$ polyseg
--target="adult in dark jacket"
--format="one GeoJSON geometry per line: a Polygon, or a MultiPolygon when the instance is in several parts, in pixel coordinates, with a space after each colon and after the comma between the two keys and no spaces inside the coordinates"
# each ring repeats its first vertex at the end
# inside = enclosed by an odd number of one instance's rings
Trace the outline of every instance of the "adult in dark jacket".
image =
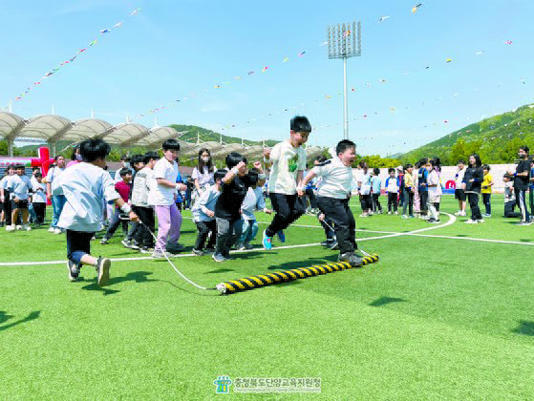
{"type": "Polygon", "coordinates": [[[468,224],[484,223],[478,204],[481,191],[481,184],[483,180],[483,170],[481,166],[482,164],[479,155],[475,153],[470,156],[469,159],[468,168],[466,169],[463,181],[463,188],[468,197],[468,199],[471,211],[471,218],[465,222],[468,224]]]}

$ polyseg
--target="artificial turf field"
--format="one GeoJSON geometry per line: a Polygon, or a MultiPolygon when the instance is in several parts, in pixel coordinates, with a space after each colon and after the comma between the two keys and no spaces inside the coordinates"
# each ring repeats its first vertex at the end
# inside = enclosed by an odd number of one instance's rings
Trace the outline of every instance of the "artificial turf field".
{"type": "MultiPolygon", "coordinates": [[[[401,220],[399,216],[383,215],[356,219],[358,229],[389,233],[358,231],[362,249],[380,254],[380,262],[359,268],[223,296],[195,289],[180,279],[165,260],[116,261],[112,265],[110,285],[102,288],[97,287],[94,269],[82,268],[83,281],[69,283],[64,261],[59,264],[38,263],[65,260],[65,236],[49,234],[45,228],[29,232],[1,233],[0,281],[0,400],[208,400],[215,399],[412,400],[534,400],[534,279],[534,226],[517,227],[512,220],[502,218],[502,196],[493,195],[494,216],[478,226],[462,224],[467,218],[442,216],[441,225],[431,225],[418,219],[401,220]],[[242,394],[216,395],[213,381],[220,375],[235,377],[321,377],[322,391],[317,394],[242,394]],[[433,227],[416,235],[391,235],[433,227]],[[34,265],[7,265],[16,262],[38,262],[34,265]]],[[[176,266],[193,280],[209,288],[222,281],[288,268],[303,267],[335,260],[338,255],[317,245],[325,237],[314,217],[304,216],[295,224],[314,227],[290,227],[285,245],[314,244],[309,246],[234,254],[234,260],[216,265],[209,256],[174,258],[176,266]]],[[[119,258],[146,257],[121,246],[120,228],[111,243],[105,246],[93,241],[93,254],[119,258]]],[[[191,249],[196,235],[193,222],[185,218],[180,242],[191,249]]],[[[442,210],[453,214],[457,203],[450,197],[443,197],[442,210]]],[[[258,221],[269,221],[271,217],[258,213],[258,221]]],[[[354,212],[357,217],[361,209],[353,199],[354,212]]]]}

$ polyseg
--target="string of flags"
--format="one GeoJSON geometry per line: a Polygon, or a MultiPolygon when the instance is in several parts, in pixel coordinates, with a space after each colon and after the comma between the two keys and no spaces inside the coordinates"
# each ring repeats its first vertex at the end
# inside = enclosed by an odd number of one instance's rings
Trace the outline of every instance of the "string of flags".
{"type": "MultiPolygon", "coordinates": [[[[95,46],[99,42],[99,37],[97,37],[92,40],[84,47],[80,48],[73,56],[66,59],[42,75],[40,79],[35,81],[22,92],[13,99],[16,101],[20,101],[36,88],[42,84],[43,80],[47,79],[58,72],[67,65],[71,65],[77,58],[84,54],[91,48],[95,46]]],[[[110,28],[99,29],[99,36],[106,35],[117,29],[121,28],[125,21],[119,21],[110,28]]],[[[130,17],[137,15],[141,10],[141,8],[136,8],[129,13],[130,17]]]]}

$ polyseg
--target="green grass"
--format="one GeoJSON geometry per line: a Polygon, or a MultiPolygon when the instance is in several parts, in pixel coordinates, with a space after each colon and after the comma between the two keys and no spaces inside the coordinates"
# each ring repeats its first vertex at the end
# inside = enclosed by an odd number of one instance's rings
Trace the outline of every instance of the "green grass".
{"type": "MultiPolygon", "coordinates": [[[[225,398],[215,394],[214,378],[223,374],[234,377],[322,377],[322,394],[231,394],[231,399],[398,400],[532,400],[534,376],[531,366],[534,358],[533,265],[534,248],[528,244],[534,237],[534,226],[518,228],[502,217],[502,197],[494,196],[494,216],[482,225],[468,226],[460,218],[452,225],[421,233],[459,237],[455,239],[403,236],[362,241],[362,248],[380,254],[380,262],[357,270],[344,271],[225,296],[201,292],[182,281],[164,261],[143,260],[113,263],[111,284],[103,289],[96,287],[94,271],[86,267],[82,270],[83,282],[69,283],[64,265],[0,266],[0,400],[208,400],[225,398]],[[464,236],[524,242],[520,245],[468,241],[464,236]]],[[[237,254],[235,260],[217,265],[207,257],[175,258],[177,267],[192,279],[210,288],[219,282],[283,268],[299,267],[336,259],[336,254],[316,246],[237,254]]],[[[38,229],[31,232],[0,233],[2,262],[62,260],[65,256],[64,238],[38,229]]],[[[375,216],[365,219],[357,218],[358,229],[401,232],[430,227],[421,220],[403,221],[397,216],[375,216]]],[[[314,243],[324,239],[321,229],[295,226],[288,230],[288,245],[314,243]]],[[[107,247],[94,242],[93,253],[116,257],[141,256],[120,246],[118,234],[107,247]]],[[[191,248],[196,235],[192,221],[184,219],[182,243],[191,248]]],[[[446,197],[441,208],[450,214],[456,210],[453,199],[446,197]]],[[[298,225],[318,225],[312,217],[303,216],[298,225]]],[[[376,238],[385,234],[358,232],[358,238],[376,238]]],[[[271,218],[260,214],[260,222],[271,218]]]]}

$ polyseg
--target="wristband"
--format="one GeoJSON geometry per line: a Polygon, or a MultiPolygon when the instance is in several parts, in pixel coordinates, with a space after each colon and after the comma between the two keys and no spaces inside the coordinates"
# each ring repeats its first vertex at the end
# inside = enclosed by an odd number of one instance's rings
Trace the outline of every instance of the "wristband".
{"type": "Polygon", "coordinates": [[[238,169],[235,165],[230,171],[235,175],[238,175],[239,170],[238,169]]]}
{"type": "Polygon", "coordinates": [[[131,212],[131,208],[129,204],[125,203],[120,209],[123,213],[129,214],[131,212]]]}

